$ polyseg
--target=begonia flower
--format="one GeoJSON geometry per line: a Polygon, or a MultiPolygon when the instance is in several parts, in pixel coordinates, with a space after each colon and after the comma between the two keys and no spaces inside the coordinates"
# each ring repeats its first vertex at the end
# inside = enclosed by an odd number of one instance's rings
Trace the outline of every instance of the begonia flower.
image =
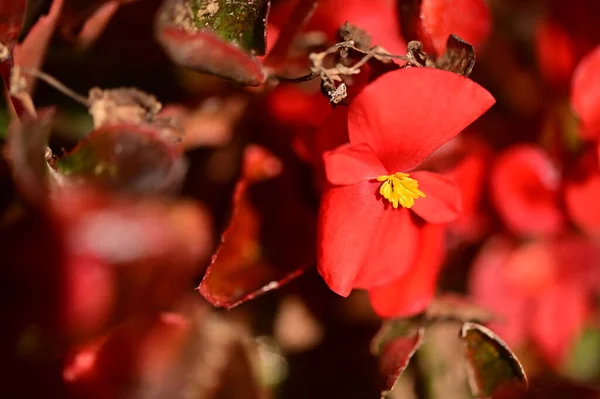
{"type": "Polygon", "coordinates": [[[562,236],[556,239],[535,241],[519,246],[507,237],[496,237],[485,245],[475,260],[470,281],[470,290],[477,302],[499,315],[498,321],[489,325],[509,344],[518,347],[531,341],[550,365],[558,366],[565,360],[571,346],[584,327],[590,313],[593,296],[600,281],[600,250],[596,244],[580,236],[562,236]]]}
{"type": "Polygon", "coordinates": [[[442,224],[455,220],[460,211],[459,192],[451,180],[435,173],[419,170],[419,166],[432,152],[455,136],[494,104],[494,98],[477,84],[461,76],[441,70],[426,68],[408,68],[386,74],[365,88],[350,105],[348,116],[349,143],[324,154],[325,173],[329,184],[323,195],[320,211],[318,250],[318,265],[320,273],[333,291],[346,297],[354,287],[369,289],[382,286],[406,275],[414,260],[420,218],[429,223],[442,224]]]}
{"type": "Polygon", "coordinates": [[[600,69],[600,46],[598,46],[583,58],[575,70],[573,77],[571,91],[571,104],[581,123],[580,134],[584,139],[593,139],[598,140],[600,137],[600,76],[598,72],[600,69]]]}
{"type": "Polygon", "coordinates": [[[561,181],[560,173],[547,154],[541,148],[531,145],[522,144],[513,146],[498,156],[493,166],[490,178],[492,200],[500,216],[509,229],[518,235],[536,235],[557,233],[564,226],[564,218],[559,205],[558,191],[561,181]]]}

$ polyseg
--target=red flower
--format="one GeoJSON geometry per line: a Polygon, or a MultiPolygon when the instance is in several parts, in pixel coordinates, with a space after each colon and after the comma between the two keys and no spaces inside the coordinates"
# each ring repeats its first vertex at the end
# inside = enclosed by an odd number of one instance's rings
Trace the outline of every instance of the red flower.
{"type": "Polygon", "coordinates": [[[564,218],[559,205],[558,191],[562,179],[559,172],[548,156],[542,149],[535,146],[522,144],[514,146],[504,152],[498,157],[493,166],[490,180],[492,200],[501,217],[508,228],[516,234],[523,235],[553,234],[559,232],[564,224],[564,218]]]}
{"type": "Polygon", "coordinates": [[[427,171],[411,172],[436,149],[456,135],[494,104],[494,98],[481,87],[464,77],[440,70],[425,68],[410,68],[388,73],[367,87],[350,105],[348,117],[348,131],[350,143],[324,154],[325,172],[330,185],[324,192],[320,211],[318,251],[318,268],[331,290],[346,297],[353,288],[376,288],[406,276],[415,260],[419,229],[417,215],[429,223],[448,223],[458,216],[460,205],[458,190],[449,179],[427,171]]]}
{"type": "Polygon", "coordinates": [[[576,236],[563,236],[557,239],[534,241],[520,247],[507,238],[500,237],[490,240],[482,250],[474,263],[470,284],[470,289],[476,300],[499,316],[499,321],[489,326],[511,345],[520,346],[529,341],[534,344],[550,365],[559,366],[565,359],[571,346],[584,327],[591,310],[590,306],[600,281],[600,251],[597,245],[582,237],[576,236]]]}
{"type": "Polygon", "coordinates": [[[577,67],[573,77],[571,92],[571,104],[581,123],[580,133],[583,138],[589,138],[600,139],[600,76],[598,72],[600,69],[600,46],[597,46],[594,50],[584,57],[577,67]]]}

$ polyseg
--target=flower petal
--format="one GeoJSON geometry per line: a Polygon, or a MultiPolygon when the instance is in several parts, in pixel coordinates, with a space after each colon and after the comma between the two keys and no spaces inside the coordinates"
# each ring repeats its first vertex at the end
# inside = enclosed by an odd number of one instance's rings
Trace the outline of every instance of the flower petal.
{"type": "Polygon", "coordinates": [[[573,77],[571,97],[571,103],[582,124],[581,133],[584,138],[598,138],[600,135],[600,74],[597,73],[600,68],[600,46],[598,46],[585,57],[584,57],[576,69],[573,77]]]}
{"type": "Polygon", "coordinates": [[[435,173],[424,171],[412,172],[410,176],[419,182],[419,188],[427,197],[416,200],[414,205],[411,209],[428,222],[437,224],[453,222],[460,216],[462,209],[462,204],[460,192],[457,186],[451,179],[435,173]]]}
{"type": "Polygon", "coordinates": [[[502,219],[509,229],[520,235],[546,235],[554,233],[560,230],[564,223],[564,218],[561,212],[558,201],[558,193],[561,177],[556,167],[542,149],[532,145],[520,145],[512,147],[499,156],[493,166],[490,179],[492,200],[502,219]]]}
{"type": "Polygon", "coordinates": [[[427,223],[419,232],[418,252],[414,262],[405,275],[389,284],[369,290],[369,296],[374,309],[381,317],[404,317],[413,315],[422,311],[428,306],[434,296],[437,278],[444,253],[443,243],[445,228],[427,223]]]}
{"type": "Polygon", "coordinates": [[[335,292],[346,297],[353,288],[370,288],[382,285],[403,275],[413,260],[417,228],[411,218],[410,212],[406,209],[394,209],[378,196],[379,183],[363,182],[353,185],[326,188],[322,199],[318,227],[317,261],[319,271],[330,288],[335,292]]]}
{"type": "Polygon", "coordinates": [[[388,173],[368,144],[362,143],[354,145],[343,145],[332,151],[327,151],[323,156],[327,180],[332,184],[337,185],[347,185],[370,180],[388,173]]]}
{"type": "Polygon", "coordinates": [[[565,187],[565,204],[569,215],[572,221],[580,228],[590,235],[596,236],[600,236],[600,207],[597,206],[600,198],[600,173],[593,172],[580,181],[568,181],[565,187]]]}
{"type": "Polygon", "coordinates": [[[350,142],[354,144],[364,142],[370,144],[390,173],[409,171],[418,165],[436,149],[455,136],[492,106],[495,100],[487,91],[473,81],[450,72],[429,68],[407,68],[388,73],[378,79],[363,90],[350,106],[348,124],[350,142]]]}

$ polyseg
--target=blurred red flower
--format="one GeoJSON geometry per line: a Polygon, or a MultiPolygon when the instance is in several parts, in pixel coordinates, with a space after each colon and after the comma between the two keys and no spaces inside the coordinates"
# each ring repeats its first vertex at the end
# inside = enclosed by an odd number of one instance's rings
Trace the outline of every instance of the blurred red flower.
{"type": "Polygon", "coordinates": [[[419,232],[423,225],[421,218],[428,223],[443,224],[456,219],[460,211],[459,193],[452,181],[440,175],[422,170],[413,172],[433,151],[453,137],[487,110],[494,102],[493,97],[478,85],[462,76],[431,68],[410,68],[388,73],[365,88],[350,106],[347,121],[350,142],[324,154],[325,173],[329,184],[324,193],[320,210],[318,250],[318,268],[331,290],[346,297],[353,288],[373,289],[406,277],[416,259],[419,232]],[[397,98],[392,108],[389,102],[390,98],[397,98]]]}
{"type": "Polygon", "coordinates": [[[534,343],[544,357],[551,365],[558,366],[564,361],[570,347],[583,328],[589,314],[594,292],[600,282],[600,248],[589,240],[579,236],[563,236],[557,239],[536,241],[520,246],[506,237],[497,237],[486,244],[475,261],[470,281],[470,290],[477,302],[495,312],[500,318],[489,326],[511,345],[520,346],[529,342],[534,343]]]}
{"type": "Polygon", "coordinates": [[[526,144],[513,146],[497,157],[493,167],[490,180],[492,200],[503,221],[512,232],[523,236],[558,233],[564,225],[564,218],[559,205],[558,191],[561,183],[561,177],[556,167],[542,148],[526,144]]]}

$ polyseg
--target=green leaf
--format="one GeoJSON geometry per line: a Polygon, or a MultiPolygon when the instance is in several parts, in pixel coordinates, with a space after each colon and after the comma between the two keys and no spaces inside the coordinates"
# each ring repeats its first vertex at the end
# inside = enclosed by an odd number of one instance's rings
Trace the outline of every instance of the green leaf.
{"type": "Polygon", "coordinates": [[[166,0],[157,14],[156,37],[170,58],[177,64],[200,72],[209,73],[235,82],[242,85],[258,86],[264,82],[266,77],[261,64],[255,56],[266,54],[266,19],[270,3],[266,0],[166,0]]]}
{"type": "Polygon", "coordinates": [[[124,124],[104,126],[94,131],[87,137],[79,142],[75,148],[56,162],[57,171],[64,176],[73,181],[79,180],[99,185],[111,190],[123,191],[135,193],[149,193],[169,191],[178,186],[185,173],[185,164],[182,158],[180,149],[173,143],[162,137],[160,129],[153,125],[133,125],[124,124]]]}
{"type": "Polygon", "coordinates": [[[209,29],[222,39],[256,55],[264,55],[266,51],[266,17],[269,9],[270,1],[266,0],[188,0],[191,9],[194,25],[201,30],[209,29]]]}
{"type": "Polygon", "coordinates": [[[489,398],[496,394],[501,393],[505,396],[507,391],[522,390],[526,389],[528,385],[526,374],[522,366],[514,354],[502,340],[489,329],[476,323],[467,322],[463,324],[460,335],[464,343],[464,352],[468,367],[469,381],[473,394],[478,398],[489,398]]]}

